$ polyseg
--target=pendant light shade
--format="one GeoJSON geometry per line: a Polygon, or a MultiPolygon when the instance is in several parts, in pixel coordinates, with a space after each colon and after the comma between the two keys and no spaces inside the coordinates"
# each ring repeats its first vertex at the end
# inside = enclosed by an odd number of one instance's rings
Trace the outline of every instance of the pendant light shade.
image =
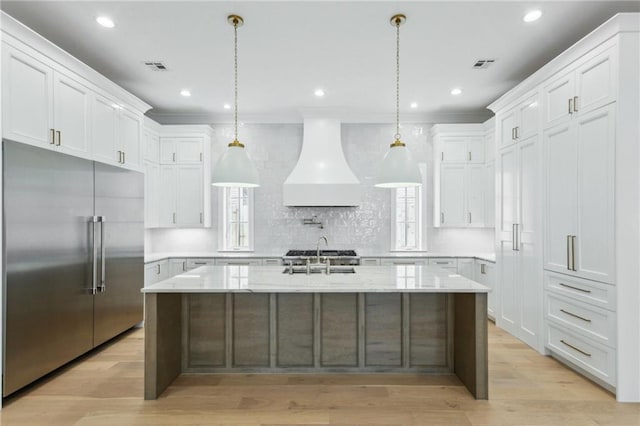
{"type": "Polygon", "coordinates": [[[375,186],[385,188],[392,188],[418,186],[422,183],[421,173],[417,162],[413,159],[410,151],[404,145],[392,146],[382,161],[380,168],[376,177],[375,186]]]}
{"type": "Polygon", "coordinates": [[[212,185],[224,187],[256,187],[260,186],[258,173],[255,166],[248,156],[243,144],[238,141],[238,121],[237,117],[238,109],[238,78],[237,29],[244,24],[243,18],[237,15],[230,15],[227,19],[230,25],[234,26],[234,125],[235,137],[233,142],[229,143],[227,150],[221,155],[212,172],[212,185]]]}
{"type": "Polygon", "coordinates": [[[243,146],[231,143],[226,151],[222,155],[214,167],[212,174],[212,185],[226,187],[256,187],[260,186],[258,173],[255,166],[248,156],[243,146]]]}
{"type": "Polygon", "coordinates": [[[391,25],[396,26],[396,129],[395,140],[390,146],[390,150],[385,156],[379,167],[375,180],[375,187],[392,188],[418,186],[422,184],[422,177],[418,164],[414,159],[412,155],[405,145],[400,139],[399,102],[400,63],[399,59],[400,43],[400,26],[407,20],[404,15],[399,14],[393,16],[390,21],[391,25]]]}

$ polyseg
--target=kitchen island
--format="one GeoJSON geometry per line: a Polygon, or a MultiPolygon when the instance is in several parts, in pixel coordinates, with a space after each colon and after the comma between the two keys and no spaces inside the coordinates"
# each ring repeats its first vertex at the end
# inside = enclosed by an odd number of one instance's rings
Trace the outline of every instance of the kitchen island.
{"type": "Polygon", "coordinates": [[[145,288],[145,399],[156,399],[180,373],[378,373],[456,374],[476,399],[487,399],[487,287],[435,266],[400,265],[394,266],[357,266],[355,273],[284,274],[281,266],[234,266],[204,266],[145,288]]]}

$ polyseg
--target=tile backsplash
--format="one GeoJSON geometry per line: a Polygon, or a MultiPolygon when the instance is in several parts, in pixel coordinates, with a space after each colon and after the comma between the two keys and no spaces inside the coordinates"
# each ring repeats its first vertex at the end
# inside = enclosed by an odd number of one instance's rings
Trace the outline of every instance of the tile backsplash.
{"type": "MultiPolygon", "coordinates": [[[[363,197],[360,207],[283,207],[283,183],[295,165],[301,151],[303,130],[302,124],[253,124],[240,127],[240,140],[245,143],[250,157],[256,164],[260,175],[261,187],[254,190],[255,212],[254,250],[259,253],[281,254],[292,248],[313,248],[321,235],[327,236],[331,248],[341,249],[354,248],[362,255],[388,253],[391,243],[390,220],[392,190],[373,187],[375,171],[392,141],[396,129],[390,124],[342,124],[342,143],[346,159],[363,186],[363,197]],[[303,219],[314,217],[323,224],[323,229],[317,226],[303,224],[303,219]]],[[[441,229],[430,226],[433,222],[433,145],[427,136],[431,125],[427,123],[404,124],[402,139],[417,160],[427,164],[427,185],[425,189],[426,238],[428,251],[439,252],[493,252],[493,229],[441,229]]],[[[218,250],[218,188],[210,187],[212,191],[212,229],[154,229],[146,231],[146,252],[209,252],[218,250]]],[[[213,163],[233,136],[231,127],[217,125],[212,150],[213,163]]]]}

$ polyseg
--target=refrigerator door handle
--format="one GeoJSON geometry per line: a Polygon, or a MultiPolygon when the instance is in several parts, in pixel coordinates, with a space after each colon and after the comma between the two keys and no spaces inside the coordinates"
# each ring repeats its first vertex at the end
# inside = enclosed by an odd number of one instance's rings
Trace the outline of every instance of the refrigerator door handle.
{"type": "Polygon", "coordinates": [[[105,293],[106,289],[106,253],[105,234],[104,229],[106,220],[105,216],[99,216],[100,227],[101,249],[101,266],[100,287],[100,291],[105,293]]]}
{"type": "Polygon", "coordinates": [[[98,288],[97,281],[98,283],[98,254],[96,240],[96,224],[99,220],[99,216],[94,216],[91,218],[92,232],[92,277],[91,294],[96,295],[98,288]]]}

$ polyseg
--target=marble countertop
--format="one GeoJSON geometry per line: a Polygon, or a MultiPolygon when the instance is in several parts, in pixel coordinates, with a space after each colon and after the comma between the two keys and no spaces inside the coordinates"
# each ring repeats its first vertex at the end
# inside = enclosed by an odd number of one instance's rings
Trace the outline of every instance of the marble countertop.
{"type": "MultiPolygon", "coordinates": [[[[281,258],[284,253],[241,252],[163,252],[161,253],[149,253],[145,254],[145,263],[148,263],[170,258],[281,258]]],[[[361,254],[360,257],[367,258],[441,258],[445,257],[460,258],[475,258],[492,262],[495,262],[495,253],[463,252],[430,252],[422,251],[420,252],[389,252],[381,254],[361,254]]]]}
{"type": "Polygon", "coordinates": [[[257,293],[261,292],[276,293],[313,293],[330,292],[334,293],[361,292],[467,293],[488,293],[489,288],[466,278],[435,266],[406,265],[388,266],[356,266],[356,272],[351,274],[335,273],[328,275],[324,273],[306,274],[283,274],[284,266],[254,266],[234,265],[232,266],[203,266],[141,289],[145,293],[257,293]]]}

